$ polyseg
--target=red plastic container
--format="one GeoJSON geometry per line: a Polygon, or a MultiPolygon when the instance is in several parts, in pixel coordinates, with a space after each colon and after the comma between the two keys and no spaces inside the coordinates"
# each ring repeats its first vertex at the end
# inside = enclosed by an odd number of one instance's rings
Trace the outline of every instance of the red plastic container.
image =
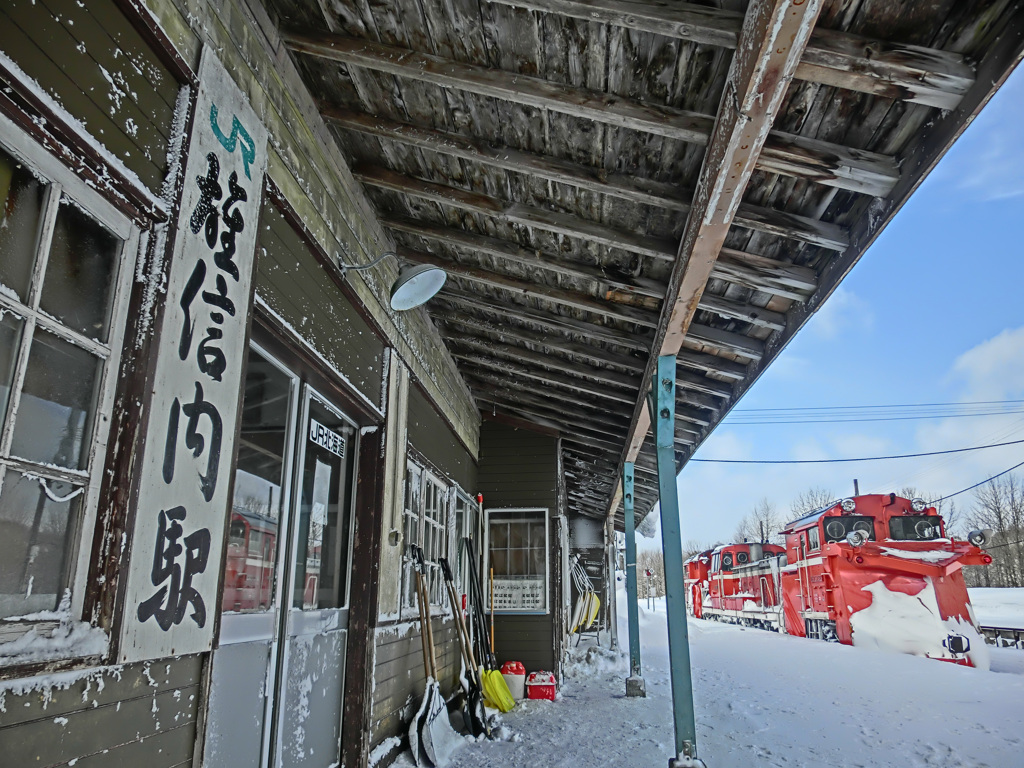
{"type": "Polygon", "coordinates": [[[524,687],[526,672],[524,665],[520,662],[516,661],[509,661],[504,663],[501,669],[501,673],[505,680],[514,699],[518,700],[522,700],[525,695],[524,687]]]}
{"type": "Polygon", "coordinates": [[[527,698],[533,700],[547,700],[554,701],[556,696],[556,682],[553,674],[545,671],[538,671],[530,674],[526,679],[527,698]]]}

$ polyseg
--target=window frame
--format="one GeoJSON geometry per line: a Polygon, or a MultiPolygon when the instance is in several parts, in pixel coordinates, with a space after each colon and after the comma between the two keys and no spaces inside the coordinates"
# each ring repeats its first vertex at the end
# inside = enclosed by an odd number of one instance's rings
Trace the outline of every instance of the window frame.
{"type": "MultiPolygon", "coordinates": [[[[484,574],[488,579],[491,566],[491,553],[490,538],[492,514],[537,513],[544,526],[544,548],[543,552],[544,562],[544,609],[513,609],[493,607],[494,614],[513,615],[548,615],[552,612],[551,583],[551,537],[550,512],[549,508],[531,507],[529,508],[489,508],[484,511],[484,574]]],[[[492,610],[489,582],[485,579],[484,587],[485,595],[484,602],[488,610],[492,610]]]]}
{"type": "Polygon", "coordinates": [[[447,595],[438,560],[439,556],[451,559],[453,525],[453,486],[411,456],[407,456],[405,481],[403,493],[402,533],[403,541],[402,566],[402,586],[399,605],[404,609],[416,609],[415,582],[411,545],[423,548],[426,569],[427,591],[431,608],[447,605],[447,595]],[[437,508],[440,514],[438,519],[427,518],[427,489],[436,491],[437,508]],[[425,535],[428,525],[434,533],[428,549],[425,535]],[[410,536],[411,522],[415,527],[416,537],[410,536]]]}
{"type": "MultiPolygon", "coordinates": [[[[3,418],[0,446],[0,473],[10,469],[32,473],[51,480],[70,482],[83,488],[81,505],[65,536],[69,552],[68,583],[61,588],[71,590],[70,618],[77,623],[83,614],[88,590],[94,534],[101,516],[100,495],[110,435],[111,415],[115,400],[128,323],[128,312],[140,251],[145,244],[139,226],[4,115],[0,114],[0,146],[47,186],[39,219],[29,291],[24,300],[0,294],[0,309],[22,318],[11,394],[3,418]],[[84,470],[56,468],[9,455],[24,383],[24,374],[36,334],[41,329],[90,354],[100,363],[88,440],[87,457],[84,470]],[[106,342],[98,341],[68,327],[38,308],[53,243],[54,225],[63,199],[122,242],[112,272],[106,342]],[[31,343],[23,345],[31,325],[31,343]]],[[[11,642],[40,624],[35,621],[10,622],[0,617],[5,636],[0,643],[11,642]]],[[[17,657],[0,663],[0,668],[18,667],[22,662],[17,657]]],[[[83,655],[70,651],[53,659],[75,659],[83,655]]]]}

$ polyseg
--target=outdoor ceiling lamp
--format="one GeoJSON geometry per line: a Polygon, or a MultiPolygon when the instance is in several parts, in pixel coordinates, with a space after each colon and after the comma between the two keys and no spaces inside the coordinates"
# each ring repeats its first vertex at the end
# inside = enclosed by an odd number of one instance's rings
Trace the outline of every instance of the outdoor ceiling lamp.
{"type": "MultiPolygon", "coordinates": [[[[393,310],[404,311],[419,307],[439,292],[446,280],[447,274],[443,269],[429,264],[418,264],[403,267],[393,285],[390,294],[390,305],[393,310]]],[[[339,256],[338,266],[342,273],[342,277],[346,279],[348,271],[360,271],[372,268],[389,256],[397,256],[394,252],[388,251],[369,264],[360,266],[351,266],[344,263],[339,256]]]]}

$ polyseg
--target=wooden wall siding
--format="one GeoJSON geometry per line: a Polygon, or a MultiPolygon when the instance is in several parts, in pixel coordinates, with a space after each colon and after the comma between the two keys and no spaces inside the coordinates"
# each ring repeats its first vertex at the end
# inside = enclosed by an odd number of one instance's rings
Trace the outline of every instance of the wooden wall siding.
{"type": "Polygon", "coordinates": [[[559,451],[558,438],[524,429],[518,429],[492,421],[485,421],[481,427],[481,451],[478,475],[478,485],[483,496],[485,509],[527,507],[539,507],[548,509],[549,560],[550,574],[547,614],[521,616],[497,614],[495,618],[495,650],[500,663],[511,660],[521,661],[529,671],[543,670],[556,671],[556,653],[558,620],[556,606],[560,598],[559,565],[556,515],[560,512],[558,481],[559,451]]]}
{"type": "MultiPolygon", "coordinates": [[[[374,683],[371,716],[371,749],[393,735],[405,740],[410,720],[419,707],[425,686],[423,656],[419,622],[413,621],[379,627],[376,632],[374,683]]],[[[439,677],[442,691],[447,698],[455,694],[461,666],[461,658],[456,630],[450,617],[435,616],[432,623],[439,677]]]]}
{"type": "MultiPolygon", "coordinates": [[[[367,263],[392,245],[340,152],[334,139],[319,116],[314,99],[284,51],[277,30],[260,4],[246,0],[219,0],[198,12],[191,0],[146,0],[145,4],[185,61],[197,67],[202,44],[212,45],[269,129],[271,140],[267,172],[313,239],[332,259],[340,252],[353,264],[367,263]]],[[[388,260],[375,269],[353,275],[349,284],[370,316],[454,426],[461,439],[475,451],[479,419],[477,409],[455,365],[424,311],[394,313],[387,305],[388,291],[399,270],[395,262],[388,260]]],[[[316,281],[327,285],[332,278],[322,270],[316,281]]]]}
{"type": "MultiPolygon", "coordinates": [[[[430,310],[483,411],[557,430],[564,438],[569,508],[596,518],[607,515],[626,433],[633,430],[642,383],[635,362],[648,359],[673,263],[734,55],[744,3],[713,11],[681,3],[624,8],[607,0],[460,0],[449,2],[341,0],[328,6],[308,0],[266,0],[302,75],[319,96],[321,110],[405,260],[448,267],[450,282],[430,310]],[[689,13],[701,23],[655,24],[648,18],[689,13]],[[634,382],[601,382],[595,368],[634,376],[634,382]],[[706,21],[708,15],[725,21],[721,30],[706,21]]],[[[996,31],[1012,20],[1020,0],[946,0],[925,4],[869,0],[857,3],[826,2],[811,47],[786,98],[707,284],[680,354],[678,463],[683,463],[789,338],[811,295],[828,295],[845,272],[830,265],[857,261],[863,246],[848,258],[849,229],[870,219],[869,206],[898,183],[900,160],[917,146],[933,120],[965,95],[996,31]]],[[[657,496],[653,474],[636,479],[642,515],[657,496]]]]}
{"type": "Polygon", "coordinates": [[[272,204],[265,204],[261,213],[261,225],[257,246],[256,292],[264,301],[373,404],[381,408],[384,344],[333,282],[323,279],[322,268],[308,248],[281,213],[272,204]]]}
{"type": "Polygon", "coordinates": [[[477,483],[487,509],[502,507],[544,507],[556,514],[558,503],[557,478],[557,438],[524,429],[518,429],[491,421],[485,421],[481,427],[481,447],[477,483]]]}
{"type": "Polygon", "coordinates": [[[477,468],[475,459],[458,439],[418,386],[410,386],[407,431],[409,443],[421,453],[436,467],[457,483],[464,491],[472,496],[476,495],[477,477],[477,468]]]}
{"type": "Polygon", "coordinates": [[[204,656],[196,655],[143,664],[95,669],[64,688],[54,687],[20,693],[0,690],[0,752],[4,766],[71,766],[91,768],[175,768],[192,764],[204,656]]]}
{"type": "Polygon", "coordinates": [[[510,661],[520,661],[528,672],[544,670],[557,673],[554,635],[557,630],[551,614],[534,616],[528,615],[500,615],[495,617],[495,654],[500,664],[510,661]]]}
{"type": "Polygon", "coordinates": [[[168,143],[179,86],[172,74],[165,68],[112,0],[78,3],[55,0],[9,0],[0,6],[0,50],[59,103],[151,190],[158,191],[165,175],[168,143]]]}

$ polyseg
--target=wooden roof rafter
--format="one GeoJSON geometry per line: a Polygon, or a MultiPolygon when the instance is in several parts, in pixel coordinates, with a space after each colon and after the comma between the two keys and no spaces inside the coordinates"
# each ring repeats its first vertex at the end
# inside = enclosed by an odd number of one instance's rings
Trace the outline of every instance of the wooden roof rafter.
{"type": "Polygon", "coordinates": [[[450,3],[282,0],[264,0],[293,31],[282,35],[321,106],[324,122],[350,159],[404,262],[436,263],[450,272],[449,284],[428,308],[472,391],[492,398],[495,420],[562,435],[570,510],[621,522],[621,504],[611,497],[626,452],[615,447],[622,422],[634,425],[631,447],[650,502],[657,497],[651,440],[638,429],[651,359],[674,348],[681,415],[676,461],[681,466],[845,274],[1020,57],[1024,0],[949,0],[928,4],[822,4],[826,11],[793,29],[800,52],[766,44],[771,31],[807,12],[808,3],[751,0],[746,13],[662,0],[460,0],[450,3]],[[749,129],[758,133],[736,181],[727,175],[730,141],[749,129]],[[690,423],[686,409],[694,408],[704,416],[690,423]]]}

